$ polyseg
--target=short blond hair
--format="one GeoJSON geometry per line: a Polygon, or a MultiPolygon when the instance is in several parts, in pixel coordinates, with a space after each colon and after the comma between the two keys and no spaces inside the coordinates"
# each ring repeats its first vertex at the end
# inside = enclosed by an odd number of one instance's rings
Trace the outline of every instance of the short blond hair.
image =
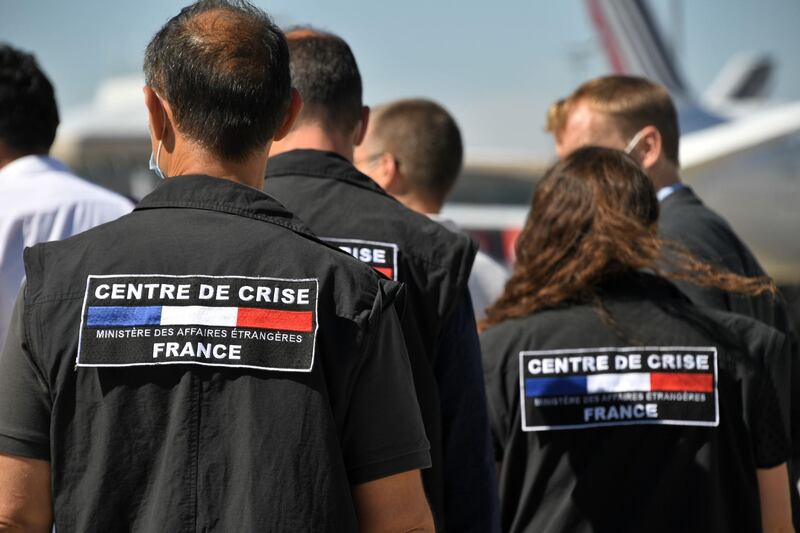
{"type": "Polygon", "coordinates": [[[664,154],[668,159],[677,164],[679,159],[679,141],[680,135],[676,109],[668,92],[663,86],[643,78],[623,75],[612,75],[592,79],[581,85],[570,95],[553,103],[548,109],[546,129],[557,136],[561,133],[572,110],[580,103],[584,103],[594,110],[608,115],[620,129],[624,137],[631,137],[638,131],[647,126],[654,126],[661,135],[664,154]]]}

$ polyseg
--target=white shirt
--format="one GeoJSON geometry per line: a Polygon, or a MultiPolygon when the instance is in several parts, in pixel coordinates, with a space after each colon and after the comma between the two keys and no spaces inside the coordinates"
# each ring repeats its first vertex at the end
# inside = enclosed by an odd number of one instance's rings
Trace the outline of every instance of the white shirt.
{"type": "MultiPolygon", "coordinates": [[[[476,256],[468,282],[468,286],[474,309],[476,320],[480,320],[485,317],[485,309],[495,301],[502,293],[510,274],[506,268],[487,254],[479,250],[476,256]]],[[[428,216],[451,231],[464,233],[453,220],[438,214],[429,214],[428,216]]]]}
{"type": "Polygon", "coordinates": [[[132,203],[123,197],[74,176],[64,164],[52,158],[32,155],[18,158],[0,169],[0,351],[4,345],[13,306],[25,275],[23,260],[23,249],[40,242],[63,239],[102,223],[115,219],[131,211],[133,207],[132,203]]]}
{"type": "Polygon", "coordinates": [[[663,187],[657,191],[657,198],[658,202],[662,202],[668,197],[676,191],[686,187],[685,183],[680,182],[663,187]]]}

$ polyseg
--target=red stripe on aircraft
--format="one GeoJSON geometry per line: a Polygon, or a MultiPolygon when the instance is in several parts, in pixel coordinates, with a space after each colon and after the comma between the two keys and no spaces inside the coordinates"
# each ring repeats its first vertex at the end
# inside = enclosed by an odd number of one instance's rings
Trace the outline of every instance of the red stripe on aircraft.
{"type": "Polygon", "coordinates": [[[608,54],[613,71],[618,74],[622,74],[627,72],[621,55],[618,49],[613,33],[608,25],[599,0],[587,0],[591,17],[597,28],[601,38],[602,43],[608,54]]]}

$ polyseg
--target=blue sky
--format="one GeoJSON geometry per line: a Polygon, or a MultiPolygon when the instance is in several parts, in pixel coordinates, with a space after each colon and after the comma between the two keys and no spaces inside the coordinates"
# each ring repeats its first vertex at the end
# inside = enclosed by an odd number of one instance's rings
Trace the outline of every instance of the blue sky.
{"type": "MultiPolygon", "coordinates": [[[[407,96],[424,96],[437,99],[452,111],[461,125],[468,148],[489,147],[525,152],[548,158],[553,147],[542,130],[543,116],[549,101],[564,95],[584,79],[608,71],[582,0],[500,0],[492,5],[480,1],[412,0],[393,2],[373,0],[255,0],[282,25],[310,24],[338,33],[352,45],[364,77],[365,99],[369,105],[407,96]]],[[[55,83],[62,110],[89,101],[99,82],[108,77],[140,72],[143,49],[154,32],[187,1],[183,0],[83,0],[72,2],[52,0],[1,0],[0,5],[0,40],[34,52],[55,83]]],[[[704,90],[732,54],[741,51],[769,52],[779,65],[773,97],[781,100],[800,99],[800,72],[795,55],[800,47],[800,0],[650,0],[662,27],[669,28],[673,4],[678,1],[683,13],[683,37],[680,47],[682,68],[692,88],[704,90]]]]}

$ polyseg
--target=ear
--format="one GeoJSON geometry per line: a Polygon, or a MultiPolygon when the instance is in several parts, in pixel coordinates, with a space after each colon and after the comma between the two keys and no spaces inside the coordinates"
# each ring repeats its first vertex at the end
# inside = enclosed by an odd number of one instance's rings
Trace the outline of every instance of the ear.
{"type": "Polygon", "coordinates": [[[282,124],[273,137],[273,141],[279,141],[285,137],[290,131],[301,111],[303,107],[303,102],[300,93],[293,87],[291,90],[289,105],[282,124]]]}
{"type": "Polygon", "coordinates": [[[638,144],[634,151],[643,169],[647,171],[657,164],[661,157],[662,153],[662,138],[658,129],[653,126],[646,126],[642,131],[644,132],[641,140],[638,144]]]}
{"type": "Polygon", "coordinates": [[[375,165],[375,171],[369,175],[389,194],[396,194],[402,192],[403,185],[402,178],[399,173],[399,169],[396,158],[390,152],[383,152],[380,156],[375,165]]]}
{"type": "Polygon", "coordinates": [[[145,103],[148,111],[149,122],[151,126],[151,133],[156,144],[159,141],[163,141],[166,133],[167,112],[165,107],[165,103],[159,98],[154,90],[148,86],[144,86],[143,90],[145,103]]]}
{"type": "Polygon", "coordinates": [[[361,115],[359,125],[356,129],[353,145],[358,146],[362,143],[366,135],[369,123],[370,112],[370,108],[367,106],[363,106],[361,110],[361,115]]]}

